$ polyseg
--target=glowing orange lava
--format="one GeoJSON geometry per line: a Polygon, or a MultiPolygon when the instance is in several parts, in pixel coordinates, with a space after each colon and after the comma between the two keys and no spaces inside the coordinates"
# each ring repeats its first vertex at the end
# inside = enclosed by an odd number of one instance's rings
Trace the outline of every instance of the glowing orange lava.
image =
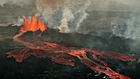
{"type": "Polygon", "coordinates": [[[87,66],[94,71],[101,73],[103,73],[110,77],[108,78],[115,79],[130,79],[130,78],[124,75],[118,73],[114,71],[110,68],[109,68],[107,63],[99,59],[99,58],[103,58],[118,59],[124,61],[133,61],[137,60],[133,57],[122,54],[118,52],[103,52],[99,50],[95,49],[82,48],[74,47],[67,47],[63,45],[60,45],[56,43],[44,42],[28,42],[20,38],[25,32],[29,31],[33,31],[33,32],[38,30],[39,28],[42,32],[47,28],[41,22],[39,18],[37,22],[36,21],[34,16],[32,16],[32,22],[30,23],[26,17],[24,20],[24,21],[23,25],[20,30],[20,33],[14,36],[14,40],[26,46],[26,48],[22,48],[13,50],[7,53],[8,54],[8,58],[14,57],[15,58],[17,62],[23,62],[21,61],[27,58],[31,55],[33,55],[37,57],[38,58],[51,58],[51,60],[57,63],[67,65],[74,66],[74,63],[73,56],[77,57],[81,62],[82,63],[87,66]],[[89,52],[93,57],[96,61],[101,62],[101,64],[99,64],[93,60],[87,57],[86,53],[89,52]]]}
{"type": "Polygon", "coordinates": [[[34,15],[33,17],[32,15],[31,22],[27,19],[29,18],[26,18],[24,19],[22,27],[20,28],[20,32],[24,33],[28,31],[30,31],[34,32],[40,29],[42,32],[46,30],[47,28],[44,24],[43,25],[41,21],[39,17],[37,21],[34,15]]]}
{"type": "Polygon", "coordinates": [[[24,32],[23,33],[28,31],[30,29],[31,25],[31,24],[28,19],[29,18],[24,18],[23,24],[21,28],[20,27],[20,32],[24,32]]]}

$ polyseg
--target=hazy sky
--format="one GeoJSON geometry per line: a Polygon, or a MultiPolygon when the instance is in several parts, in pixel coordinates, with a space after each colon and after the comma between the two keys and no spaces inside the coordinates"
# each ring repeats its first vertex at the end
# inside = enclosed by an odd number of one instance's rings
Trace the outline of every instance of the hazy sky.
{"type": "MultiPolygon", "coordinates": [[[[113,11],[111,10],[118,11],[133,11],[131,12],[135,11],[140,12],[140,8],[138,7],[140,7],[139,2],[140,4],[140,0],[88,0],[91,1],[91,5],[92,4],[89,8],[89,9],[96,10],[106,10],[104,11],[109,10],[110,10],[113,11]]],[[[48,3],[54,2],[55,4],[58,3],[60,4],[65,2],[68,1],[70,1],[70,3],[73,2],[84,1],[82,0],[66,0],[66,1],[64,0],[0,0],[0,5],[4,5],[6,3],[10,4],[14,4],[23,6],[27,4],[34,3],[31,1],[38,1],[36,2],[40,1],[38,2],[43,1],[50,2],[48,3]]]]}
{"type": "Polygon", "coordinates": [[[103,11],[101,10],[106,11],[110,10],[109,11],[111,10],[112,11],[129,11],[136,12],[140,12],[140,8],[138,7],[140,7],[139,3],[140,5],[140,0],[91,0],[92,4],[89,9],[103,11]]]}

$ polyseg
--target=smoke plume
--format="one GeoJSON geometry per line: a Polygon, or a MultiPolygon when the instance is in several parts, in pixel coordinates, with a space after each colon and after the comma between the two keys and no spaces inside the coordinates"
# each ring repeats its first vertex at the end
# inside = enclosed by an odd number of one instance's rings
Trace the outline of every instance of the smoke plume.
{"type": "Polygon", "coordinates": [[[90,0],[36,0],[36,3],[37,9],[42,16],[48,24],[48,27],[52,27],[55,28],[60,29],[60,32],[69,32],[77,31],[80,26],[80,23],[85,19],[87,15],[86,10],[90,4],[90,0]],[[62,30],[63,27],[63,31],[62,30]]]}
{"type": "Polygon", "coordinates": [[[65,33],[69,32],[68,26],[68,22],[72,19],[74,18],[72,13],[70,9],[66,8],[64,8],[63,13],[63,17],[61,21],[61,24],[59,28],[60,32],[65,33]]]}

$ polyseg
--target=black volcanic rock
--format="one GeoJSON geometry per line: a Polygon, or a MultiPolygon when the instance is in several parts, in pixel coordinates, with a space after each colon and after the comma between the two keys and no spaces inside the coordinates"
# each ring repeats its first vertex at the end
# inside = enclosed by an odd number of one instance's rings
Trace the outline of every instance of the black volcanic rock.
{"type": "MultiPolygon", "coordinates": [[[[23,48],[24,46],[20,44],[13,41],[12,38],[12,37],[18,33],[18,31],[19,27],[0,27],[1,29],[1,34],[0,36],[4,38],[1,38],[0,45],[1,49],[0,50],[1,51],[0,56],[0,64],[1,62],[0,68],[1,72],[0,73],[0,78],[7,79],[34,79],[60,79],[94,79],[101,79],[106,75],[102,74],[98,75],[100,76],[94,76],[99,74],[95,73],[84,65],[80,63],[80,62],[77,58],[73,58],[75,59],[75,65],[74,67],[63,65],[62,65],[52,62],[49,58],[39,59],[33,56],[31,56],[27,59],[25,60],[21,63],[16,62],[14,58],[7,58],[7,57],[6,53],[10,51],[11,50],[18,48],[23,48]]],[[[85,34],[71,33],[67,34],[61,33],[60,34],[58,30],[49,29],[49,28],[44,32],[43,32],[41,37],[37,36],[40,32],[40,31],[35,32],[37,33],[28,32],[24,34],[21,38],[22,38],[29,41],[31,40],[46,41],[53,42],[65,45],[66,46],[72,46],[83,48],[95,48],[99,49],[103,51],[119,51],[119,52],[132,55],[132,54],[128,47],[127,46],[126,41],[129,41],[129,39],[126,39],[114,36],[113,35],[109,38],[107,37],[111,35],[110,33],[106,33],[102,36],[96,36],[85,34]],[[105,35],[108,34],[110,35],[105,35]]],[[[112,69],[118,72],[130,77],[134,79],[136,79],[140,78],[139,75],[140,73],[136,71],[140,70],[139,69],[139,62],[138,64],[135,62],[123,62],[118,60],[114,60],[104,59],[104,61],[106,61],[112,69]]]]}

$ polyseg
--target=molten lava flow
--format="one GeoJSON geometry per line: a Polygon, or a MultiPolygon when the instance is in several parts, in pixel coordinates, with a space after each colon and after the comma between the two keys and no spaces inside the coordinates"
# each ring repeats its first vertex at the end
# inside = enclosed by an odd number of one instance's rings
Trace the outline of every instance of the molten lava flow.
{"type": "Polygon", "coordinates": [[[30,27],[30,31],[34,32],[38,30],[39,28],[39,26],[37,26],[37,22],[35,16],[32,16],[31,26],[30,27]]]}
{"type": "Polygon", "coordinates": [[[42,23],[40,19],[41,18],[38,18],[37,25],[37,26],[42,32],[46,30],[46,26],[43,24],[42,23]]]}
{"type": "MultiPolygon", "coordinates": [[[[114,71],[110,68],[109,68],[107,63],[99,59],[99,58],[103,58],[118,59],[124,61],[133,61],[137,60],[133,57],[122,54],[118,52],[103,52],[96,49],[81,48],[75,47],[65,47],[65,46],[54,43],[46,42],[31,42],[23,40],[20,38],[24,33],[25,32],[30,30],[28,26],[26,26],[25,22],[28,23],[28,20],[25,18],[23,25],[20,30],[23,29],[25,29],[18,34],[14,36],[14,40],[26,46],[26,48],[22,48],[13,50],[7,53],[8,54],[8,58],[13,57],[15,58],[17,62],[23,62],[21,61],[27,58],[31,55],[33,55],[39,58],[51,58],[51,60],[57,63],[67,65],[74,66],[73,56],[77,57],[80,61],[94,71],[101,73],[103,73],[110,77],[112,79],[130,79],[129,77],[125,76],[114,71]],[[92,53],[91,54],[96,61],[101,62],[101,64],[99,64],[93,60],[87,57],[86,52],[92,53]]],[[[34,32],[36,28],[38,28],[42,31],[44,31],[46,29],[44,25],[41,23],[40,19],[38,19],[37,24],[38,25],[30,26],[35,29],[31,30],[34,32]]],[[[32,22],[34,22],[33,20],[32,22]]]]}
{"type": "Polygon", "coordinates": [[[31,24],[28,19],[29,18],[24,18],[23,24],[21,28],[20,27],[20,32],[26,33],[24,32],[26,32],[30,29],[31,25],[31,24]]]}
{"type": "Polygon", "coordinates": [[[24,33],[28,31],[30,31],[34,32],[40,29],[42,32],[46,30],[47,28],[44,24],[43,25],[41,21],[39,17],[38,19],[37,22],[35,16],[32,16],[31,21],[31,22],[27,19],[29,18],[26,18],[24,19],[22,27],[20,28],[20,32],[24,33]]]}

